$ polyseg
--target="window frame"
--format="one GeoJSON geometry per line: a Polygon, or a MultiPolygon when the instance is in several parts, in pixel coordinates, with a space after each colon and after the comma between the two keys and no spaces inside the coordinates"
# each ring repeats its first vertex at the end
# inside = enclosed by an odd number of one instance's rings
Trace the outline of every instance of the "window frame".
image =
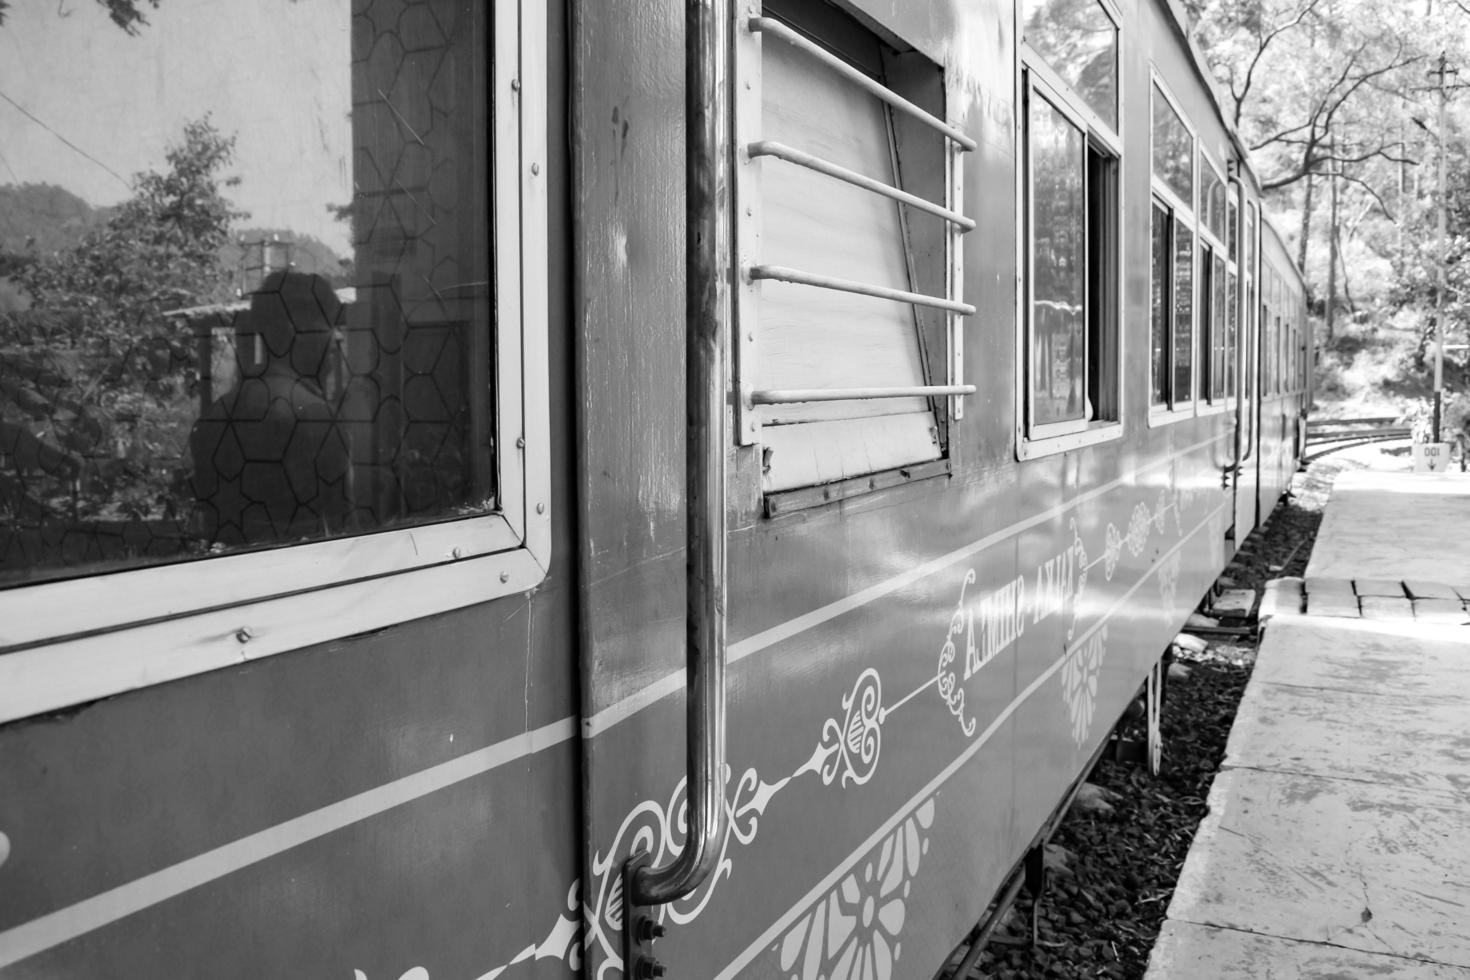
{"type": "MultiPolygon", "coordinates": [[[[1127,102],[1122,96],[1122,66],[1125,60],[1125,41],[1121,14],[1110,0],[1094,0],[1112,23],[1117,43],[1115,90],[1118,127],[1115,131],[1024,37],[1020,0],[1014,6],[1018,34],[1015,90],[1018,94],[1015,121],[1017,145],[1016,192],[1019,216],[1016,252],[1017,267],[1015,404],[1016,456],[1022,462],[1123,438],[1127,382],[1123,301],[1126,237],[1123,233],[1126,179],[1122,137],[1127,123],[1127,102]],[[1085,317],[1087,347],[1082,366],[1085,387],[1095,361],[1091,341],[1093,315],[1103,317],[1100,332],[1110,348],[1097,363],[1103,386],[1111,386],[1109,417],[1034,424],[1031,417],[1033,281],[1030,271],[1034,242],[1034,226],[1031,189],[1033,178],[1029,138],[1030,108],[1034,98],[1041,98],[1081,132],[1084,157],[1084,216],[1090,223],[1083,231],[1087,249],[1083,272],[1090,281],[1095,257],[1091,254],[1093,195],[1089,157],[1095,154],[1108,158],[1112,171],[1109,227],[1103,230],[1114,255],[1102,258],[1109,295],[1106,310],[1092,311],[1088,296],[1085,317]]],[[[1095,402],[1094,411],[1101,414],[1105,410],[1095,402]]]]}
{"type": "MultiPolygon", "coordinates": [[[[753,157],[747,148],[763,139],[763,45],[784,43],[749,27],[748,17],[784,18],[758,1],[746,15],[739,16],[733,33],[732,100],[734,159],[732,223],[735,278],[732,300],[731,384],[733,392],[733,444],[741,450],[764,451],[759,407],[752,401],[760,368],[759,317],[762,284],[748,273],[752,267],[761,264],[764,221],[763,158],[753,157]]],[[[927,396],[937,432],[939,457],[896,467],[851,474],[827,482],[808,483],[777,489],[766,488],[760,480],[752,490],[768,519],[917,481],[951,474],[955,455],[955,427],[964,416],[965,395],[927,396]]],[[[954,386],[964,384],[964,346],[967,315],[942,310],[945,350],[936,363],[921,352],[925,385],[954,386]]],[[[966,149],[940,133],[942,143],[944,200],[936,203],[949,210],[965,214],[964,178],[966,149]]],[[[944,299],[964,303],[964,230],[945,225],[944,299]]],[[[959,124],[950,117],[950,107],[958,104],[954,73],[917,44],[908,49],[927,60],[940,74],[944,107],[932,114],[954,128],[959,124]]],[[[832,4],[838,14],[853,20],[882,44],[892,48],[901,38],[886,26],[857,15],[846,3],[832,4]]],[[[798,26],[798,32],[865,73],[831,41],[798,26]]],[[[891,153],[897,154],[898,133],[892,107],[887,107],[891,153]]],[[[911,239],[903,242],[910,273],[915,269],[911,239]]],[[[907,218],[900,205],[900,220],[906,229],[907,218]]]]}
{"type": "Polygon", "coordinates": [[[1152,399],[1153,386],[1151,376],[1147,389],[1149,393],[1148,426],[1153,427],[1197,417],[1200,401],[1199,312],[1200,274],[1200,221],[1198,203],[1201,192],[1201,178],[1199,172],[1200,138],[1194,126],[1156,67],[1150,67],[1149,135],[1149,166],[1151,206],[1162,205],[1171,220],[1169,278],[1167,292],[1169,313],[1168,372],[1171,397],[1175,370],[1174,354],[1178,338],[1174,312],[1177,240],[1175,229],[1181,222],[1192,235],[1190,288],[1193,293],[1190,313],[1191,397],[1185,401],[1170,397],[1161,403],[1152,399]],[[1154,168],[1155,130],[1153,125],[1154,101],[1157,96],[1162,96],[1184,128],[1190,139],[1191,201],[1184,201],[1154,168]]]}
{"type": "Polygon", "coordinates": [[[493,5],[490,168],[495,295],[492,316],[484,326],[492,332],[497,480],[495,509],[483,515],[147,567],[120,569],[0,588],[0,723],[441,613],[531,589],[546,578],[551,558],[551,507],[548,343],[547,34],[545,7],[534,0],[520,0],[493,5]]]}
{"type": "MultiPolygon", "coordinates": [[[[1229,214],[1231,203],[1238,203],[1234,182],[1222,167],[1217,166],[1204,145],[1204,141],[1197,138],[1197,155],[1196,172],[1201,180],[1207,168],[1223,189],[1223,213],[1221,219],[1224,236],[1217,236],[1205,218],[1197,216],[1196,233],[1196,269],[1201,281],[1196,284],[1196,297],[1209,308],[1209,336],[1205,330],[1205,321],[1197,306],[1194,312],[1196,345],[1195,354],[1195,392],[1196,416],[1207,416],[1232,410],[1235,402],[1232,386],[1223,386],[1222,394],[1217,397],[1209,389],[1215,385],[1213,366],[1215,331],[1224,329],[1225,323],[1216,324],[1213,310],[1214,268],[1209,269],[1210,296],[1205,295],[1203,279],[1207,256],[1220,260],[1226,277],[1224,288],[1228,305],[1236,305],[1236,298],[1227,285],[1233,275],[1239,283],[1238,262],[1231,255],[1228,242],[1230,235],[1229,214]]],[[[1230,375],[1229,361],[1234,355],[1227,333],[1224,339],[1224,369],[1227,380],[1230,375]]],[[[1203,188],[1198,188],[1196,195],[1203,209],[1203,188]]]]}

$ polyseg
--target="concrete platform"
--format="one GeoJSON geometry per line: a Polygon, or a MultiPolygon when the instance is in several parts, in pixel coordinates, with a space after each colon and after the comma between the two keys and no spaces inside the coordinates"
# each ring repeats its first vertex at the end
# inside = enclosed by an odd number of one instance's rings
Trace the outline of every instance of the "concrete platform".
{"type": "Polygon", "coordinates": [[[1355,473],[1339,476],[1306,573],[1306,613],[1283,612],[1270,620],[1209,801],[1209,812],[1193,843],[1148,968],[1147,980],[1220,980],[1378,977],[1470,980],[1470,626],[1456,624],[1451,593],[1470,578],[1470,479],[1456,475],[1355,473]],[[1373,619],[1385,601],[1403,618],[1373,619]],[[1434,598],[1416,611],[1408,595],[1434,598]]]}

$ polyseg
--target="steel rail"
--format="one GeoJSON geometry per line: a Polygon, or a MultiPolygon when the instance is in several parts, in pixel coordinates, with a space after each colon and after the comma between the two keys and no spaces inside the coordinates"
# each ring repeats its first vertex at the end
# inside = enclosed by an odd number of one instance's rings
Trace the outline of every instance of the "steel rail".
{"type": "Polygon", "coordinates": [[[940,309],[965,315],[972,315],[977,311],[973,305],[944,298],[813,273],[782,266],[766,265],[755,265],[746,270],[750,280],[770,280],[822,288],[940,309]]]}
{"type": "Polygon", "coordinates": [[[936,386],[880,387],[757,390],[751,393],[752,405],[769,405],[842,400],[865,400],[912,397],[936,397],[975,394],[975,385],[942,385],[936,386]]]}
{"type": "Polygon", "coordinates": [[[977,149],[977,142],[953,126],[899,95],[887,87],[777,20],[767,17],[753,17],[748,20],[749,30],[778,38],[819,60],[871,94],[947,137],[967,151],[977,149]]]}
{"type": "Polygon", "coordinates": [[[921,197],[816,156],[775,141],[760,141],[749,144],[746,151],[751,158],[767,156],[794,164],[899,202],[939,217],[967,231],[975,230],[976,222],[960,213],[921,197]]]}
{"type": "Polygon", "coordinates": [[[731,0],[685,0],[686,219],[686,669],[686,766],[687,836],[674,862],[658,869],[644,864],[631,875],[634,902],[647,905],[666,904],[691,894],[705,882],[718,864],[727,818],[725,799],[726,648],[725,343],[730,297],[730,248],[721,210],[729,197],[725,114],[731,0]]]}

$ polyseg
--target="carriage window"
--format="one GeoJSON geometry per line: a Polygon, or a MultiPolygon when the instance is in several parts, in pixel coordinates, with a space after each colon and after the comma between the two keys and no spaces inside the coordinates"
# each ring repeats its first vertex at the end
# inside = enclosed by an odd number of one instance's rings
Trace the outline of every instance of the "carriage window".
{"type": "Polygon", "coordinates": [[[64,21],[45,11],[15,11],[6,29],[32,31],[52,65],[94,45],[118,70],[29,74],[20,62],[0,71],[34,116],[56,121],[100,163],[54,140],[16,113],[3,117],[23,182],[10,196],[37,209],[33,225],[6,229],[15,304],[0,324],[0,437],[3,443],[2,581],[34,580],[363,532],[495,507],[489,343],[490,300],[483,43],[488,29],[481,7],[430,3],[431,17],[401,17],[382,4],[352,20],[347,4],[258,0],[231,6],[228,25],[206,6],[159,8],[131,39],[91,9],[64,21]],[[170,77],[188,80],[152,97],[158,77],[148,60],[175,65],[170,77]],[[63,226],[41,217],[48,204],[77,216],[63,226]]]}
{"type": "MultiPolygon", "coordinates": [[[[1153,109],[1152,189],[1154,196],[1152,215],[1151,403],[1156,410],[1172,411],[1189,406],[1196,393],[1195,367],[1197,349],[1200,362],[1200,387],[1207,395],[1212,353],[1210,333],[1216,291],[1211,284],[1216,278],[1208,221],[1196,225],[1194,138],[1157,82],[1152,87],[1153,109]],[[1196,237],[1201,245],[1199,317],[1200,337],[1196,340],[1196,237]]],[[[1210,207],[1211,195],[1204,191],[1198,207],[1210,207]]],[[[1215,249],[1222,248],[1217,237],[1215,249]]]]}
{"type": "Polygon", "coordinates": [[[770,512],[798,500],[789,494],[774,503],[772,495],[822,485],[825,494],[799,497],[816,503],[931,472],[943,472],[950,424],[957,414],[957,323],[974,309],[958,299],[960,234],[974,223],[958,214],[959,145],[944,128],[944,76],[920,52],[898,50],[832,6],[767,2],[761,29],[742,32],[738,71],[760,97],[737,105],[737,124],[749,161],[739,171],[737,247],[744,272],[737,302],[740,441],[761,446],[762,486],[770,512]],[[926,122],[895,107],[884,92],[894,91],[932,117],[926,122]]]}
{"type": "Polygon", "coordinates": [[[523,245],[513,238],[496,248],[494,222],[537,241],[545,219],[521,215],[525,114],[507,98],[527,34],[518,3],[242,0],[229,4],[161,4],[123,31],[101,6],[11,5],[2,29],[27,57],[0,62],[0,87],[23,111],[0,112],[0,144],[15,182],[0,191],[12,220],[0,232],[0,585],[47,583],[26,594],[79,596],[89,574],[134,569],[154,605],[96,614],[145,619],[284,594],[448,560],[392,536],[393,529],[456,522],[457,557],[493,552],[525,540],[523,461],[501,448],[523,430],[523,316],[536,309],[536,274],[520,275],[523,245]],[[242,575],[241,555],[271,547],[270,575],[242,575]],[[380,546],[346,561],[349,537],[388,531],[380,546]]]}
{"type": "MultiPolygon", "coordinates": [[[[1120,142],[1111,127],[1116,118],[1113,80],[1116,72],[1116,26],[1096,0],[1028,3],[1021,57],[1026,80],[1023,172],[1025,285],[1022,338],[1024,438],[1033,442],[1095,430],[1096,438],[1118,432],[1118,177],[1120,142]]],[[[1076,438],[1047,445],[1021,446],[1022,455],[1068,448],[1076,438]]]]}
{"type": "Polygon", "coordinates": [[[1199,397],[1212,404],[1223,405],[1233,396],[1234,322],[1234,285],[1236,264],[1227,242],[1231,239],[1229,219],[1234,213],[1233,199],[1227,196],[1227,184],[1202,152],[1199,158],[1202,219],[1199,227],[1200,245],[1200,280],[1198,321],[1200,362],[1199,397]],[[1227,211],[1227,198],[1232,204],[1227,211]]]}

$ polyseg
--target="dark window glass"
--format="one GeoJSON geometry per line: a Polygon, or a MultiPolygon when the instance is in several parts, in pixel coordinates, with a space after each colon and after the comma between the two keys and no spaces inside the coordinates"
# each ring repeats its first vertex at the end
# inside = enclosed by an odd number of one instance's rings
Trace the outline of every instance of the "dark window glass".
{"type": "Polygon", "coordinates": [[[1085,399],[1087,254],[1086,249],[1086,190],[1083,134],[1042,97],[1031,97],[1028,134],[1032,187],[1031,197],[1032,345],[1031,400],[1033,422],[1040,424],[1085,418],[1085,399]]]}
{"type": "Polygon", "coordinates": [[[1118,160],[1090,146],[1087,155],[1087,251],[1088,259],[1087,386],[1090,406],[1089,419],[1119,419],[1117,372],[1117,339],[1118,321],[1117,300],[1118,160]]]}
{"type": "Polygon", "coordinates": [[[1117,129],[1117,31],[1110,17],[1096,0],[1023,0],[1023,21],[1026,40],[1110,127],[1117,129]]]}
{"type": "Polygon", "coordinates": [[[1192,378],[1193,354],[1194,271],[1194,233],[1176,218],[1174,222],[1174,244],[1173,267],[1174,278],[1173,367],[1173,389],[1171,403],[1176,404],[1190,401],[1194,397],[1192,378]]]}
{"type": "Polygon", "coordinates": [[[1231,262],[1236,264],[1239,260],[1238,241],[1238,207],[1235,201],[1231,200],[1228,205],[1227,214],[1227,224],[1226,231],[1228,242],[1228,254],[1231,262]]]}
{"type": "Polygon", "coordinates": [[[94,3],[59,18],[47,5],[12,5],[3,29],[32,53],[29,61],[0,61],[0,86],[91,152],[85,157],[18,113],[0,114],[0,143],[17,182],[6,193],[37,217],[0,234],[0,583],[32,580],[362,532],[484,511],[494,505],[491,388],[491,275],[487,79],[492,5],[454,1],[239,0],[229,4],[161,4],[130,38],[94,3]],[[82,57],[107,69],[35,74],[26,65],[73,63],[82,57]]]}
{"type": "Polygon", "coordinates": [[[1183,122],[1156,85],[1153,90],[1153,171],[1186,205],[1193,206],[1193,140],[1183,122]]]}
{"type": "Polygon", "coordinates": [[[1210,342],[1212,364],[1210,393],[1212,400],[1219,401],[1228,395],[1227,380],[1227,361],[1229,346],[1227,305],[1228,307],[1227,282],[1224,258],[1210,250],[1212,260],[1210,286],[1212,299],[1210,319],[1212,324],[1210,342]]]}
{"type": "Polygon", "coordinates": [[[1199,171],[1202,187],[1199,205],[1204,225],[1220,242],[1225,242],[1226,208],[1226,187],[1202,153],[1199,159],[1199,171]]]}
{"type": "Polygon", "coordinates": [[[1169,400],[1170,300],[1172,245],[1171,239],[1172,217],[1166,209],[1156,204],[1152,207],[1151,247],[1151,401],[1155,404],[1167,404],[1169,400]]]}

